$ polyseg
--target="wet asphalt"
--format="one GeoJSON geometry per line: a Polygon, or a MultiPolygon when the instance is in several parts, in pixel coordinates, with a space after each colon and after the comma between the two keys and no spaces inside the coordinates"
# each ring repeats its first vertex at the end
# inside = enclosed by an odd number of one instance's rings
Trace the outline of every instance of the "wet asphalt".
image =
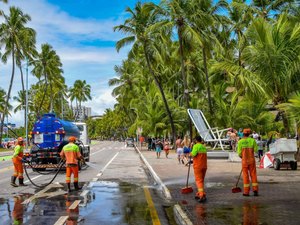
{"type": "MultiPolygon", "coordinates": [[[[181,194],[181,189],[185,187],[188,167],[178,163],[174,150],[167,159],[163,154],[160,159],[157,159],[154,152],[144,150],[142,153],[154,170],[165,184],[171,195],[174,202],[178,203],[188,218],[180,224],[189,224],[189,222],[196,225],[207,224],[219,225],[236,224],[258,224],[270,225],[281,224],[285,225],[296,224],[300,224],[300,215],[299,211],[300,205],[300,169],[295,171],[287,167],[282,167],[279,171],[272,168],[262,169],[257,167],[257,171],[259,184],[259,196],[254,197],[252,192],[249,197],[242,196],[242,192],[238,193],[232,193],[232,189],[235,185],[241,169],[241,162],[231,162],[226,159],[208,159],[208,168],[205,180],[205,190],[207,193],[207,202],[203,203],[198,203],[194,198],[196,190],[192,166],[189,182],[189,186],[193,187],[193,193],[185,194],[181,194]]],[[[242,178],[238,185],[242,189],[243,187],[242,178]]]]}

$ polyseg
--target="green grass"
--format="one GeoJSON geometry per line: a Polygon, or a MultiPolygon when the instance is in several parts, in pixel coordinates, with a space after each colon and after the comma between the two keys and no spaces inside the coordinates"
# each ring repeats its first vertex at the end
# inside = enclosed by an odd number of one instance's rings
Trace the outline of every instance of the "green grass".
{"type": "Polygon", "coordinates": [[[6,161],[11,160],[12,156],[13,155],[9,156],[0,157],[0,161],[6,161]]]}

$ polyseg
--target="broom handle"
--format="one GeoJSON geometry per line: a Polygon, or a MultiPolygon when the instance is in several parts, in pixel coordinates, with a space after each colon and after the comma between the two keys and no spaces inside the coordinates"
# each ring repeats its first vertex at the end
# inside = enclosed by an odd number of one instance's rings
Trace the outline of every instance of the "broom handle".
{"type": "Polygon", "coordinates": [[[236,186],[236,188],[238,184],[242,173],[242,168],[241,171],[237,181],[236,186]]]}
{"type": "Polygon", "coordinates": [[[187,179],[186,183],[186,187],[188,187],[188,184],[190,171],[191,162],[190,164],[191,158],[189,158],[188,164],[189,162],[188,171],[187,179]]]}

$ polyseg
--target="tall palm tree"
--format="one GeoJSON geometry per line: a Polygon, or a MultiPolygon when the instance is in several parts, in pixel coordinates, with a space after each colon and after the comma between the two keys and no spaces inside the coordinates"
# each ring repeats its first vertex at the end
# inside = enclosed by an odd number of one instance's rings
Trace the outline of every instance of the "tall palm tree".
{"type": "Polygon", "coordinates": [[[32,73],[39,79],[39,83],[43,86],[45,90],[42,98],[40,104],[39,111],[36,113],[39,115],[45,99],[48,88],[49,85],[50,89],[49,93],[50,100],[49,112],[53,112],[53,97],[55,93],[53,93],[53,86],[56,86],[58,91],[64,87],[65,80],[62,75],[63,71],[62,68],[62,64],[59,57],[54,50],[51,45],[47,44],[42,44],[41,49],[41,53],[38,53],[36,57],[30,64],[34,66],[32,73]]]}
{"type": "MultiPolygon", "coordinates": [[[[282,103],[287,102],[289,95],[299,89],[299,74],[300,62],[299,58],[300,50],[300,26],[299,24],[289,20],[287,14],[282,14],[276,23],[273,25],[269,23],[263,18],[256,19],[250,27],[247,36],[251,41],[255,40],[252,45],[248,46],[245,50],[244,57],[250,71],[252,71],[259,75],[263,84],[267,84],[265,87],[266,92],[271,99],[274,106],[282,103]]],[[[288,122],[283,113],[283,121],[287,134],[289,131],[288,122]]]]}
{"type": "MultiPolygon", "coordinates": [[[[12,62],[12,70],[10,82],[6,98],[6,102],[4,112],[8,112],[8,105],[13,84],[15,72],[16,56],[22,47],[23,38],[25,33],[33,30],[26,27],[26,23],[31,19],[29,15],[25,14],[18,8],[14,7],[10,7],[9,11],[9,15],[6,15],[2,10],[1,13],[4,17],[4,21],[0,27],[0,45],[5,47],[4,53],[1,58],[4,63],[6,63],[9,56],[11,56],[12,62]]],[[[0,144],[2,139],[3,126],[5,115],[3,114],[1,118],[0,137],[0,144]]]]}
{"type": "Polygon", "coordinates": [[[149,27],[155,23],[158,16],[157,12],[154,10],[158,7],[152,3],[144,3],[138,2],[133,10],[127,7],[126,12],[130,13],[130,17],[121,25],[114,27],[114,31],[120,31],[129,35],[122,39],[117,42],[116,46],[117,52],[126,45],[133,44],[130,55],[134,55],[138,49],[142,49],[146,62],[148,69],[150,74],[154,80],[161,94],[168,117],[171,125],[173,140],[175,140],[176,133],[173,119],[162,85],[160,76],[156,73],[154,69],[152,64],[153,56],[155,50],[151,47],[153,43],[153,38],[148,30],[149,27]]]}
{"type": "MultiPolygon", "coordinates": [[[[87,84],[85,80],[76,80],[74,83],[73,87],[70,88],[70,94],[69,96],[71,101],[75,100],[76,102],[76,107],[77,111],[81,111],[82,110],[81,103],[92,99],[91,94],[91,86],[88,84],[87,84]]],[[[78,116],[78,112],[75,116],[75,120],[76,120],[78,116]]]]}

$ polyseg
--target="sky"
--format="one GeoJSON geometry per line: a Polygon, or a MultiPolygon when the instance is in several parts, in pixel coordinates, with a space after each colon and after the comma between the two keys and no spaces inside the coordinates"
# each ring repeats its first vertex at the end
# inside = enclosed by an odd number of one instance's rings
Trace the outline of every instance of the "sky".
{"type": "MultiPolygon", "coordinates": [[[[9,0],[9,4],[0,3],[0,9],[7,13],[10,6],[14,6],[18,7],[25,13],[31,16],[31,21],[27,24],[37,32],[37,48],[39,52],[41,44],[47,43],[50,44],[60,57],[63,64],[64,76],[68,87],[72,86],[77,79],[84,80],[91,85],[92,97],[91,101],[84,103],[84,105],[92,108],[92,115],[101,115],[108,108],[113,108],[116,101],[111,94],[113,87],[109,87],[108,83],[109,79],[115,77],[114,66],[121,64],[122,59],[126,59],[128,49],[125,48],[118,53],[115,49],[115,43],[123,37],[121,33],[117,33],[112,30],[114,26],[122,24],[127,15],[125,12],[126,7],[132,7],[136,4],[137,0],[53,0],[9,0]]],[[[9,60],[6,65],[0,63],[0,87],[7,91],[9,84],[11,73],[11,63],[9,60]]],[[[8,122],[20,125],[24,124],[23,118],[24,112],[19,112],[8,118],[8,122]]],[[[12,92],[12,96],[16,96],[18,91],[21,90],[20,74],[16,71],[12,92]]],[[[37,81],[30,73],[29,73],[29,86],[37,81]]],[[[15,107],[16,103],[11,100],[11,104],[15,107]]],[[[0,23],[4,20],[0,18],[0,23]]]]}

